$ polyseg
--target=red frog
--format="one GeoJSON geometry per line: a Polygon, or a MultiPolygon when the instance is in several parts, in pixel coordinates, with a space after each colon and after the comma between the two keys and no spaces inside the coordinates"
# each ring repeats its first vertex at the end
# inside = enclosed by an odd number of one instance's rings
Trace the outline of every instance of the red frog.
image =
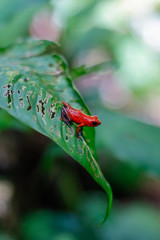
{"type": "Polygon", "coordinates": [[[95,127],[101,124],[101,123],[97,116],[90,116],[85,114],[80,110],[72,108],[69,104],[63,101],[62,104],[63,102],[64,107],[62,107],[61,114],[61,120],[62,120],[70,127],[71,127],[69,123],[69,122],[73,122],[77,124],[78,124],[76,132],[77,137],[79,138],[81,133],[82,136],[82,130],[84,126],[95,127]]]}

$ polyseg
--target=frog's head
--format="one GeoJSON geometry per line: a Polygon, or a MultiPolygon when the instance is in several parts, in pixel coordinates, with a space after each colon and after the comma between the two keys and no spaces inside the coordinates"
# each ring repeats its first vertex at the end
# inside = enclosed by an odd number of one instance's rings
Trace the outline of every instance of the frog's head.
{"type": "Polygon", "coordinates": [[[93,116],[92,119],[92,125],[95,127],[101,124],[101,122],[98,118],[97,116],[93,116]]]}

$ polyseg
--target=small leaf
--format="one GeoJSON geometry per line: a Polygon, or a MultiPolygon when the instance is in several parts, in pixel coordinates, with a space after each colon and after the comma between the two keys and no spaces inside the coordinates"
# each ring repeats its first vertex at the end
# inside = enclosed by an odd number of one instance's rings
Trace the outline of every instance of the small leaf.
{"type": "Polygon", "coordinates": [[[20,43],[16,46],[6,52],[0,59],[0,106],[16,118],[25,123],[37,131],[47,136],[53,140],[84,167],[91,175],[98,184],[107,192],[108,202],[107,210],[105,218],[106,219],[110,212],[112,199],[112,194],[110,186],[106,181],[101,171],[97,162],[95,147],[94,143],[95,133],[94,128],[85,127],[83,132],[85,141],[76,137],[76,128],[73,123],[71,129],[62,122],[60,118],[61,115],[62,101],[66,101],[73,107],[82,110],[85,114],[90,114],[80,96],[74,87],[68,74],[68,68],[66,63],[62,57],[57,54],[57,48],[55,44],[48,41],[31,41],[31,40],[24,43],[20,43]]]}
{"type": "Polygon", "coordinates": [[[102,72],[107,71],[109,69],[111,70],[112,69],[114,70],[117,66],[115,62],[111,61],[113,62],[107,61],[109,62],[103,62],[90,67],[87,67],[84,65],[81,66],[73,69],[71,71],[71,75],[73,80],[76,80],[80,77],[87,74],[102,72]]]}

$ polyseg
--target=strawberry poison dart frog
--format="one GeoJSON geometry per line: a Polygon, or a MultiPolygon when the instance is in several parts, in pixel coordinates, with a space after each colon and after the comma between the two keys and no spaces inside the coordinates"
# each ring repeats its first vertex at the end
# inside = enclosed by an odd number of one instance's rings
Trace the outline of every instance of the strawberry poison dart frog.
{"type": "Polygon", "coordinates": [[[67,103],[63,101],[62,104],[63,102],[64,107],[62,107],[61,114],[61,120],[63,120],[70,128],[70,122],[74,122],[74,123],[78,124],[76,131],[76,136],[79,138],[82,134],[82,130],[84,126],[95,127],[101,124],[101,123],[97,116],[90,116],[85,114],[80,110],[75,109],[73,108],[67,103]]]}

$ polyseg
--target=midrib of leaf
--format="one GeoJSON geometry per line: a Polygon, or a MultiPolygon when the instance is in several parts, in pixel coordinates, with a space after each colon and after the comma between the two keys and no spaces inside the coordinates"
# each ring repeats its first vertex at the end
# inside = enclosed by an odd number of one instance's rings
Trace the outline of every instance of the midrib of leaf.
{"type": "Polygon", "coordinates": [[[89,112],[78,93],[73,86],[68,74],[67,66],[62,57],[61,57],[54,53],[47,55],[45,53],[47,49],[55,45],[47,41],[30,41],[14,48],[3,57],[0,60],[1,75],[0,76],[0,106],[16,118],[43,134],[49,137],[53,140],[84,167],[91,175],[94,179],[107,193],[108,201],[108,205],[105,219],[106,219],[110,211],[112,199],[112,194],[110,186],[106,181],[95,158],[96,155],[94,145],[94,139],[95,133],[93,128],[84,128],[84,134],[85,140],[78,139],[75,135],[76,128],[74,123],[70,129],[60,120],[62,101],[66,101],[74,107],[79,109],[88,114],[89,112]],[[21,53],[19,49],[25,51],[21,53]],[[16,56],[16,50],[17,49],[18,53],[16,56]]]}

